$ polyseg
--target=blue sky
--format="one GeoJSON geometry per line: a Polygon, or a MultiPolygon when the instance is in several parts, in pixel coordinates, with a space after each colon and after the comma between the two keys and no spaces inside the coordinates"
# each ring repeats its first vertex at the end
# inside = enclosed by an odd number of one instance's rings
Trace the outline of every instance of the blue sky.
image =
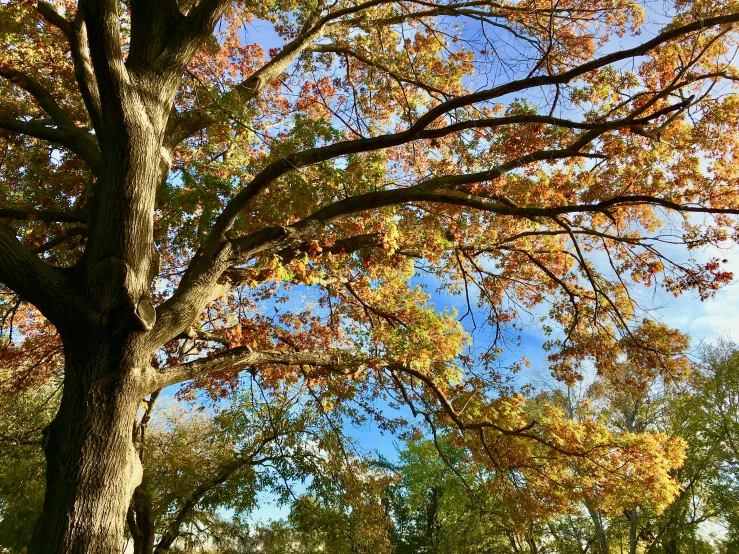
{"type": "MultiPolygon", "coordinates": [[[[734,282],[719,290],[714,298],[701,302],[695,293],[687,293],[678,298],[667,295],[655,288],[639,291],[645,306],[651,308],[651,316],[692,336],[694,346],[705,340],[710,340],[722,335],[739,342],[739,283],[734,282]]],[[[530,368],[520,375],[519,382],[530,382],[539,386],[551,380],[547,367],[546,354],[541,348],[545,338],[543,333],[534,322],[519,334],[520,342],[517,347],[507,351],[503,358],[503,362],[511,362],[525,355],[532,363],[530,368]]],[[[348,434],[356,438],[364,450],[378,452],[389,458],[395,458],[398,442],[391,434],[382,434],[371,423],[362,427],[347,429],[348,434]]],[[[272,47],[279,47],[284,43],[274,31],[271,24],[258,20],[246,26],[244,42],[258,42],[266,52],[272,47]]],[[[287,510],[276,505],[273,498],[265,494],[260,508],[253,516],[253,520],[266,520],[286,517],[287,510]]],[[[727,268],[739,276],[739,255],[733,250],[719,250],[711,248],[693,254],[700,259],[707,259],[715,256],[729,260],[727,268]]],[[[462,315],[466,309],[463,296],[441,296],[434,293],[432,285],[429,290],[438,309],[454,306],[462,315]]],[[[654,25],[643,30],[641,37],[628,37],[614,40],[606,50],[626,48],[650,38],[657,29],[654,25]]],[[[684,260],[686,256],[685,250],[675,248],[675,259],[684,260]]],[[[649,18],[659,19],[660,14],[650,9],[649,18]]]]}

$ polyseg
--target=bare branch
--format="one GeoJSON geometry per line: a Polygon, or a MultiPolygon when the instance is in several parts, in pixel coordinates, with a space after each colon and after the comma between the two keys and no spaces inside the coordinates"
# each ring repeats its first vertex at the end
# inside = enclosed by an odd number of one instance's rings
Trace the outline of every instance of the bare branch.
{"type": "Polygon", "coordinates": [[[43,1],[39,1],[35,6],[37,11],[41,16],[60,30],[68,37],[73,33],[72,24],[58,12],[49,4],[43,1]]]}

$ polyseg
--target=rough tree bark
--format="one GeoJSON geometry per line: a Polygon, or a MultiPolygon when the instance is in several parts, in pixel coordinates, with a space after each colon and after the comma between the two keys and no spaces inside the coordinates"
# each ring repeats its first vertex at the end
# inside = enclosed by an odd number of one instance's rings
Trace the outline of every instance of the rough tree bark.
{"type": "Polygon", "coordinates": [[[153,213],[156,188],[170,168],[162,148],[167,121],[183,64],[217,19],[226,2],[202,2],[204,11],[185,25],[175,3],[154,11],[146,3],[134,2],[132,15],[137,21],[126,61],[120,46],[119,3],[111,1],[81,1],[76,24],[66,31],[84,27],[95,77],[84,75],[87,105],[95,128],[102,161],[97,176],[89,223],[90,232],[83,260],[71,271],[42,270],[53,273],[68,302],[60,308],[58,299],[35,298],[35,293],[20,285],[19,293],[35,304],[56,324],[64,345],[65,379],[60,411],[46,433],[44,448],[48,463],[45,503],[29,548],[33,554],[109,554],[120,550],[129,503],[142,477],[141,463],[132,440],[137,410],[142,399],[151,392],[152,357],[158,345],[145,339],[156,318],[147,296],[158,269],[158,258],[153,242],[153,213]],[[169,59],[162,70],[152,72],[152,63],[168,45],[184,60],[169,59]],[[164,25],[175,22],[168,31],[180,31],[177,45],[164,25]],[[82,306],[81,314],[73,314],[74,305],[82,306]]]}
{"type": "Polygon", "coordinates": [[[66,384],[58,414],[45,433],[44,448],[47,460],[46,491],[44,506],[30,546],[30,552],[56,553],[61,552],[109,553],[119,551],[124,529],[125,515],[134,489],[141,480],[142,469],[132,441],[132,430],[141,395],[135,371],[138,362],[111,340],[101,339],[99,332],[88,336],[65,340],[66,366],[66,384]]]}
{"type": "Polygon", "coordinates": [[[151,511],[151,499],[148,494],[145,477],[142,482],[134,492],[132,501],[128,512],[127,519],[128,527],[132,537],[133,549],[133,554],[153,554],[156,540],[156,530],[154,524],[154,516],[151,511]]]}

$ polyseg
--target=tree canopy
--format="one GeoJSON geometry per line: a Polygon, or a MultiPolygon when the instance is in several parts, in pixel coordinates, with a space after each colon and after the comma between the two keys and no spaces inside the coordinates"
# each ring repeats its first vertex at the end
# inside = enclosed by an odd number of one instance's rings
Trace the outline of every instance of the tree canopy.
{"type": "Polygon", "coordinates": [[[2,394],[12,396],[61,375],[63,391],[58,413],[45,434],[46,493],[30,552],[110,552],[120,546],[130,503],[144,476],[135,437],[144,427],[139,404],[175,384],[184,395],[224,397],[250,373],[271,393],[303,382],[323,411],[336,410],[408,436],[450,434],[477,467],[493,473],[497,493],[523,513],[545,517],[595,497],[611,510],[626,508],[638,494],[659,512],[680,493],[672,471],[684,459],[683,444],[663,433],[608,426],[594,413],[575,418],[555,403],[529,403],[511,375],[526,363],[511,363],[505,351],[529,322],[545,330],[553,376],[571,386],[591,364],[612,387],[627,387],[632,395],[655,375],[677,377],[684,368],[685,336],[649,319],[649,306],[637,302],[644,286],[708,297],[732,277],[719,258],[705,260],[691,252],[737,239],[737,146],[739,99],[734,91],[737,3],[678,0],[658,15],[649,4],[630,0],[506,2],[467,0],[345,0],[323,1],[138,0],[6,1],[0,10],[0,245],[2,394]],[[463,312],[444,308],[443,293],[465,298],[463,312]]]}

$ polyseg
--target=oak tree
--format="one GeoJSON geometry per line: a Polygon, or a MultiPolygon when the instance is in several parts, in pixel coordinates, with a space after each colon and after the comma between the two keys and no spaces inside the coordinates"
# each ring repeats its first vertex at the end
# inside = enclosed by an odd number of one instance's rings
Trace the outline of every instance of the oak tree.
{"type": "Polygon", "coordinates": [[[632,0],[567,0],[531,2],[393,0],[275,1],[185,0],[8,0],[0,5],[0,191],[0,276],[4,329],[25,329],[3,337],[2,356],[11,360],[10,393],[63,368],[63,395],[58,413],[45,432],[46,494],[30,553],[108,553],[120,549],[129,504],[143,475],[133,433],[141,401],[164,387],[187,382],[186,392],[206,387],[213,395],[238,385],[238,372],[246,370],[275,385],[305,379],[325,410],[350,398],[389,430],[406,423],[380,414],[380,403],[404,404],[427,429],[457,428],[473,460],[527,481],[523,498],[510,486],[505,498],[536,515],[580,501],[579,478],[566,461],[575,456],[589,472],[588,487],[619,493],[630,478],[664,504],[675,491],[637,478],[650,470],[663,477],[681,456],[669,441],[637,434],[614,435],[594,421],[573,422],[553,408],[534,419],[495,365],[505,338],[533,309],[547,329],[559,329],[549,344],[554,374],[570,383],[583,359],[609,357],[610,347],[629,336],[648,356],[667,357],[632,331],[641,314],[632,290],[658,285],[675,294],[692,288],[705,298],[730,278],[718,259],[672,259],[666,244],[696,248],[736,238],[738,98],[733,92],[736,3],[679,0],[660,17],[632,0]],[[424,284],[464,296],[470,308],[462,316],[435,308],[424,284]],[[470,332],[479,326],[493,331],[493,347],[474,346],[470,332]]]}

